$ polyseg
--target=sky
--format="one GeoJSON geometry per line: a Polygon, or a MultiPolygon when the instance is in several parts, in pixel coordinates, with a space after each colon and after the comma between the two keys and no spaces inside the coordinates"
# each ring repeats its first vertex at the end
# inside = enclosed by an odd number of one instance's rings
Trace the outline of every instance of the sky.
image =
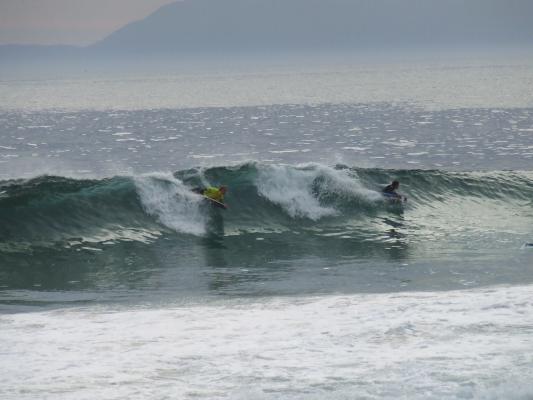
{"type": "Polygon", "coordinates": [[[0,0],[0,44],[54,44],[87,45],[99,40],[128,23],[145,17],[163,5],[173,2],[177,0],[0,0]]]}

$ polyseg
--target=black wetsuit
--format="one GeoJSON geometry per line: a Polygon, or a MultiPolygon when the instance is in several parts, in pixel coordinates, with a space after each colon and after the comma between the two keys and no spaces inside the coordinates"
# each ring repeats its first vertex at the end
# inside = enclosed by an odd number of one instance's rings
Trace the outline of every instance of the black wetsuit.
{"type": "Polygon", "coordinates": [[[394,190],[397,190],[393,187],[392,183],[391,185],[389,185],[382,190],[383,193],[389,195],[389,196],[400,197],[400,195],[394,190]]]}

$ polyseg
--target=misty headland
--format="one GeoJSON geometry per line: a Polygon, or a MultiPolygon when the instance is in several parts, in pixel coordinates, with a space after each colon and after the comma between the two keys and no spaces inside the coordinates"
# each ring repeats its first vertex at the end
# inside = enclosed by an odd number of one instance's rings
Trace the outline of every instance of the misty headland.
{"type": "Polygon", "coordinates": [[[527,52],[531,49],[533,30],[530,18],[533,13],[533,3],[526,0],[450,0],[446,1],[434,0],[327,0],[182,0],[162,7],[144,19],[130,23],[99,41],[87,46],[58,46],[8,45],[0,46],[0,68],[7,71],[21,68],[33,70],[42,66],[79,69],[115,65],[129,66],[168,63],[175,65],[199,62],[296,59],[301,56],[327,59],[328,55],[345,55],[364,59],[368,57],[380,60],[394,59],[406,54],[426,54],[433,55],[458,53],[463,55],[500,53],[527,52]]]}

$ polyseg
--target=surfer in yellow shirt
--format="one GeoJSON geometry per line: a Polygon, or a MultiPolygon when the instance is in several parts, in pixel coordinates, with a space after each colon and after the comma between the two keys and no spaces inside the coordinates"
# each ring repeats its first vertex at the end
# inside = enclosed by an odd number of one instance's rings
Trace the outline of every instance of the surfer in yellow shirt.
{"type": "Polygon", "coordinates": [[[220,186],[219,188],[213,187],[209,187],[204,190],[203,193],[204,196],[219,202],[222,203],[224,202],[224,195],[225,195],[227,191],[227,187],[225,186],[220,186]]]}
{"type": "Polygon", "coordinates": [[[214,200],[214,204],[220,207],[227,208],[227,207],[224,203],[224,197],[227,192],[227,186],[221,186],[219,187],[208,187],[204,189],[200,188],[193,189],[193,191],[204,196],[209,199],[214,200]]]}

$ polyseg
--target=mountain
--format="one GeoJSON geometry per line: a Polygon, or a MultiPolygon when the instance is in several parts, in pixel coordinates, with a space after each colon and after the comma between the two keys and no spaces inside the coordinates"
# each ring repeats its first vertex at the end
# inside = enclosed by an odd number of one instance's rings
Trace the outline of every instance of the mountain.
{"type": "Polygon", "coordinates": [[[164,6],[146,18],[127,25],[95,44],[82,48],[67,46],[0,46],[0,66],[24,62],[29,65],[36,60],[50,62],[73,61],[81,65],[109,60],[128,60],[141,61],[174,56],[178,59],[195,54],[214,56],[225,54],[269,54],[277,52],[350,51],[368,50],[377,51],[420,49],[425,50],[456,49],[531,48],[533,40],[533,25],[530,20],[533,13],[533,1],[529,0],[183,0],[164,6]]]}
{"type": "Polygon", "coordinates": [[[384,47],[406,47],[516,45],[531,45],[533,40],[533,25],[530,20],[533,10],[533,2],[528,0],[184,0],[163,7],[145,19],[129,24],[90,48],[109,53],[138,53],[249,52],[296,50],[353,49],[384,47]]]}

